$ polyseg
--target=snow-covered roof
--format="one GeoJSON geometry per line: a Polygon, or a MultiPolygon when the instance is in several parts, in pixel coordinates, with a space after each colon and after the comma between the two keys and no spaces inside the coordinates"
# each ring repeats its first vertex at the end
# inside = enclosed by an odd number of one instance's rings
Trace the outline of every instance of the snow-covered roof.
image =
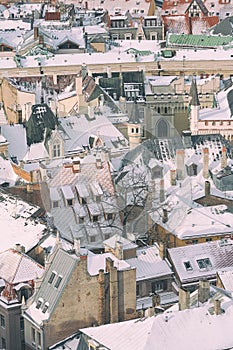
{"type": "Polygon", "coordinates": [[[221,283],[224,286],[222,287],[228,291],[229,291],[233,292],[233,267],[229,267],[229,268],[219,270],[218,272],[217,270],[218,278],[220,279],[221,283]]]}
{"type": "Polygon", "coordinates": [[[152,278],[156,278],[162,276],[169,275],[173,274],[167,262],[160,257],[159,255],[159,251],[157,246],[152,246],[154,247],[144,248],[138,249],[136,253],[137,253],[137,257],[135,258],[128,259],[126,260],[129,265],[136,268],[136,280],[139,281],[148,279],[152,278]]]}
{"type": "Polygon", "coordinates": [[[12,165],[11,167],[11,163],[9,160],[3,159],[0,155],[0,185],[4,183],[9,183],[10,186],[12,186],[15,184],[17,177],[17,176],[13,170],[12,165]]]}
{"type": "Polygon", "coordinates": [[[119,242],[122,244],[123,250],[133,249],[138,247],[137,244],[134,243],[125,238],[118,234],[116,234],[103,242],[104,244],[105,245],[113,249],[117,248],[116,247],[116,243],[119,242]]]}
{"type": "Polygon", "coordinates": [[[0,253],[0,276],[6,281],[13,284],[16,284],[29,281],[38,278],[42,277],[44,272],[44,268],[26,255],[19,252],[13,249],[10,249],[0,253]]]}
{"type": "Polygon", "coordinates": [[[0,252],[5,250],[11,248],[18,243],[25,247],[26,252],[35,246],[43,235],[43,231],[46,227],[35,219],[31,219],[32,214],[34,214],[39,208],[16,198],[1,191],[0,196],[0,222],[1,232],[6,233],[2,238],[0,244],[0,252]]]}
{"type": "Polygon", "coordinates": [[[213,302],[202,307],[180,311],[175,311],[153,317],[146,317],[140,319],[83,329],[80,331],[101,345],[112,350],[117,350],[120,348],[127,350],[135,349],[140,350],[162,350],[160,349],[172,350],[176,349],[183,350],[195,350],[198,348],[203,350],[224,349],[231,349],[233,346],[233,338],[231,330],[232,327],[233,307],[232,301],[229,300],[220,306],[226,311],[220,315],[212,314],[210,310],[213,309],[213,302]]]}
{"type": "Polygon", "coordinates": [[[113,260],[114,265],[113,266],[117,268],[120,271],[130,269],[132,268],[128,262],[124,260],[120,260],[115,257],[112,253],[104,253],[102,254],[97,254],[90,256],[88,256],[88,270],[89,274],[93,276],[98,274],[100,269],[104,269],[102,270],[106,271],[106,259],[109,258],[112,260],[113,260]]]}
{"type": "Polygon", "coordinates": [[[229,239],[219,241],[202,243],[194,245],[190,245],[182,247],[172,248],[168,250],[171,261],[177,273],[182,284],[184,284],[192,282],[196,282],[204,278],[212,279],[216,279],[216,271],[223,269],[227,267],[233,267],[233,260],[232,256],[233,248],[233,241],[229,239]]]}

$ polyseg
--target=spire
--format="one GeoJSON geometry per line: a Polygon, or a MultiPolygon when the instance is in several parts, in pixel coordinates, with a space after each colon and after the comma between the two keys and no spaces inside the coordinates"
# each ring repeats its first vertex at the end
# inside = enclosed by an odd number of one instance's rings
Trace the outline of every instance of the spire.
{"type": "Polygon", "coordinates": [[[135,99],[132,107],[129,119],[129,123],[136,124],[140,124],[140,112],[138,107],[137,100],[135,99]]]}
{"type": "Polygon", "coordinates": [[[199,101],[197,87],[196,83],[196,79],[194,79],[196,78],[192,79],[192,84],[190,89],[191,103],[192,106],[200,106],[200,102],[199,101]]]}

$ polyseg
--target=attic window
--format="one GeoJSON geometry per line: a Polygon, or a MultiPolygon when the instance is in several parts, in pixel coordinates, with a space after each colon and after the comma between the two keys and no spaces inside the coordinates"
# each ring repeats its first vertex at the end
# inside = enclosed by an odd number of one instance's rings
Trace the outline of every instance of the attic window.
{"type": "Polygon", "coordinates": [[[37,310],[38,308],[39,310],[43,302],[43,299],[39,298],[37,302],[36,306],[37,310]]]}
{"type": "Polygon", "coordinates": [[[46,313],[47,309],[48,311],[49,303],[46,302],[43,308],[42,312],[45,313],[46,313]]]}
{"type": "Polygon", "coordinates": [[[212,265],[209,258],[203,258],[205,259],[201,259],[197,260],[198,265],[200,269],[203,269],[207,268],[212,267],[212,265]]]}
{"type": "Polygon", "coordinates": [[[183,263],[185,264],[184,265],[187,271],[189,271],[193,270],[192,266],[190,262],[191,261],[187,261],[183,263]]]}
{"type": "Polygon", "coordinates": [[[56,272],[52,272],[49,278],[48,283],[51,284],[52,284],[56,275],[56,272]]]}
{"type": "Polygon", "coordinates": [[[55,288],[58,288],[60,285],[62,280],[62,276],[58,276],[58,278],[55,284],[55,288]]]}

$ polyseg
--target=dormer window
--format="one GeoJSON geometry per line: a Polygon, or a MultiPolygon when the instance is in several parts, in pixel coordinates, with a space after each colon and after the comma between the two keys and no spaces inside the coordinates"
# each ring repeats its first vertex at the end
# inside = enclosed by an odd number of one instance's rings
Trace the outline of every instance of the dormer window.
{"type": "Polygon", "coordinates": [[[49,303],[46,302],[43,307],[43,308],[42,312],[45,313],[46,313],[47,309],[48,311],[49,303]]]}
{"type": "Polygon", "coordinates": [[[41,309],[40,308],[43,303],[43,299],[41,298],[39,298],[37,302],[36,307],[37,309],[41,309]]]}
{"type": "Polygon", "coordinates": [[[57,280],[55,284],[55,288],[58,288],[60,285],[62,280],[62,276],[58,276],[57,280]]]}
{"type": "Polygon", "coordinates": [[[61,155],[61,149],[60,144],[54,144],[53,147],[53,156],[54,158],[62,156],[61,155]]]}
{"type": "Polygon", "coordinates": [[[56,272],[52,272],[49,278],[48,283],[51,284],[52,284],[56,275],[56,272]]]}

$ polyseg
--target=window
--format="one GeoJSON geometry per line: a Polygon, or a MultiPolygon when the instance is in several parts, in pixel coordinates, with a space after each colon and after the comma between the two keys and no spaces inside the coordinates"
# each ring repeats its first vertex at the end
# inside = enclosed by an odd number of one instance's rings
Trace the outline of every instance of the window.
{"type": "Polygon", "coordinates": [[[59,206],[59,202],[57,201],[53,201],[53,208],[58,208],[59,206]]]}
{"type": "Polygon", "coordinates": [[[49,278],[48,283],[52,284],[52,282],[53,282],[56,275],[55,271],[54,273],[53,271],[49,278]]]}
{"type": "Polygon", "coordinates": [[[204,269],[207,268],[212,267],[212,265],[209,258],[204,258],[206,259],[201,259],[197,260],[198,265],[200,269],[204,269]]]}
{"type": "Polygon", "coordinates": [[[91,236],[90,239],[91,242],[95,242],[96,240],[95,236],[91,236]]]}
{"type": "Polygon", "coordinates": [[[73,204],[73,200],[71,199],[67,199],[67,204],[68,206],[72,206],[73,204]]]}
{"type": "Polygon", "coordinates": [[[210,237],[208,238],[206,238],[206,242],[211,242],[212,240],[212,238],[210,237]]]}
{"type": "Polygon", "coordinates": [[[93,215],[93,222],[98,222],[98,215],[93,215]]]}
{"type": "Polygon", "coordinates": [[[140,289],[139,284],[136,284],[136,296],[139,296],[140,294],[140,289]]]}
{"type": "Polygon", "coordinates": [[[185,264],[184,265],[187,271],[189,271],[193,270],[192,266],[190,262],[191,261],[187,261],[183,263],[185,264]]]}
{"type": "Polygon", "coordinates": [[[31,336],[32,344],[35,345],[36,340],[36,336],[35,329],[33,328],[31,328],[31,336]]]}
{"type": "Polygon", "coordinates": [[[23,331],[24,329],[24,318],[22,317],[20,317],[20,330],[23,331]]]}
{"type": "Polygon", "coordinates": [[[192,240],[192,244],[198,244],[198,240],[197,239],[193,239],[195,240],[192,240]]]}
{"type": "Polygon", "coordinates": [[[213,127],[216,123],[214,120],[212,123],[213,127]]]}
{"type": "Polygon", "coordinates": [[[50,304],[46,303],[45,304],[42,311],[43,313],[47,313],[46,312],[48,309],[49,305],[50,304]]]}
{"type": "Polygon", "coordinates": [[[84,223],[84,217],[79,217],[79,223],[82,224],[84,223]]]}
{"type": "Polygon", "coordinates": [[[62,276],[58,276],[58,278],[55,284],[55,288],[58,288],[59,287],[62,280],[62,276]]]}
{"type": "Polygon", "coordinates": [[[164,286],[162,281],[158,281],[156,282],[152,282],[151,285],[151,292],[153,293],[157,292],[161,290],[163,290],[164,286]]]}
{"type": "Polygon", "coordinates": [[[61,153],[60,146],[60,144],[54,144],[53,147],[53,157],[60,157],[61,153]]]}
{"type": "Polygon", "coordinates": [[[0,317],[1,327],[4,328],[5,328],[5,318],[1,313],[0,317]]]}
{"type": "Polygon", "coordinates": [[[5,338],[3,338],[1,339],[2,345],[2,349],[6,349],[6,342],[5,338]]]}
{"type": "Polygon", "coordinates": [[[208,126],[208,121],[205,121],[205,126],[208,126]]]}
{"type": "Polygon", "coordinates": [[[38,308],[39,310],[43,302],[43,299],[39,298],[37,302],[36,306],[37,310],[38,308]]]}
{"type": "Polygon", "coordinates": [[[107,220],[112,220],[113,218],[113,214],[112,213],[108,213],[107,216],[107,220]]]}
{"type": "Polygon", "coordinates": [[[37,332],[37,336],[38,346],[41,347],[41,336],[40,332],[37,332]]]}

